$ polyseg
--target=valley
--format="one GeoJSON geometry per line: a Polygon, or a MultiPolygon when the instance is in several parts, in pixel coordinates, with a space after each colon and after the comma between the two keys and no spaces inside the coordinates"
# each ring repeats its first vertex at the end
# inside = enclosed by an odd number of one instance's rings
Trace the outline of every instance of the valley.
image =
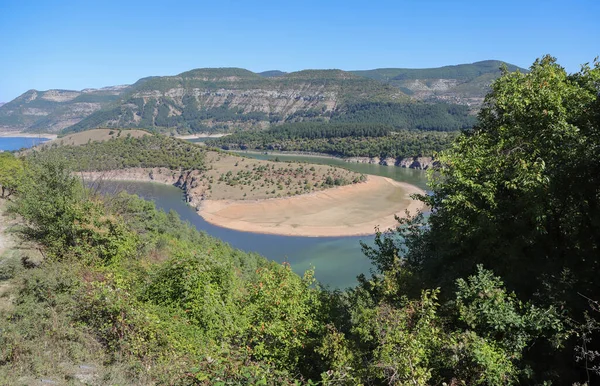
{"type": "Polygon", "coordinates": [[[177,186],[183,190],[186,202],[197,210],[198,214],[210,223],[239,231],[285,235],[321,237],[366,235],[374,233],[377,225],[385,229],[396,225],[396,216],[403,216],[406,209],[413,213],[423,207],[409,196],[424,192],[411,185],[376,176],[369,176],[333,166],[301,163],[291,161],[277,162],[253,159],[230,153],[212,150],[177,139],[155,135],[142,131],[96,129],[66,136],[39,146],[41,158],[65,158],[78,175],[93,185],[100,185],[106,180],[152,181],[177,186]]]}
{"type": "Polygon", "coordinates": [[[0,208],[0,385],[137,386],[427,386],[600,385],[600,58],[598,51],[600,1],[542,4],[512,0],[499,3],[468,1],[273,2],[217,1],[170,3],[132,0],[124,2],[4,2],[0,12],[0,208]]]}
{"type": "MultiPolygon", "coordinates": [[[[459,117],[463,124],[472,125],[470,114],[478,109],[491,81],[499,76],[500,61],[485,61],[471,64],[419,70],[397,69],[382,69],[359,71],[325,70],[306,70],[289,73],[279,72],[256,73],[240,68],[208,68],[191,70],[174,76],[156,76],[143,78],[131,85],[113,86],[98,89],[29,91],[0,107],[0,131],[23,131],[49,133],[70,132],[100,127],[141,128],[182,135],[200,132],[218,133],[244,130],[260,130],[286,123],[308,121],[327,122],[344,116],[358,106],[362,109],[381,109],[381,104],[392,104],[392,108],[416,109],[416,115],[401,126],[405,129],[410,128],[416,120],[432,115],[428,109],[451,108],[461,112],[453,118],[459,117]]],[[[453,117],[444,113],[430,129],[453,117]]],[[[512,71],[519,68],[512,65],[507,66],[512,71]]],[[[370,122],[363,117],[361,123],[370,122]]]]}

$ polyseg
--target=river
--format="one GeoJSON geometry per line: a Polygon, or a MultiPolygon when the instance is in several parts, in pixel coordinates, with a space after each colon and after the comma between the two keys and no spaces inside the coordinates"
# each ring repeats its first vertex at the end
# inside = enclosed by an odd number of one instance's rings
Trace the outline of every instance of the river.
{"type": "MultiPolygon", "coordinates": [[[[190,222],[198,229],[222,240],[242,250],[256,252],[277,262],[288,262],[294,271],[301,274],[311,267],[315,267],[315,276],[322,284],[335,288],[344,288],[356,285],[356,276],[363,273],[368,275],[372,267],[370,262],[361,251],[360,240],[372,246],[374,236],[339,237],[297,237],[257,234],[226,229],[209,224],[200,217],[193,208],[182,201],[182,191],[175,187],[155,183],[139,182],[109,182],[111,190],[123,189],[154,201],[157,206],[167,211],[175,210],[183,220],[190,222]]],[[[273,159],[277,157],[282,161],[300,161],[341,166],[358,172],[383,176],[410,183],[425,189],[426,185],[425,172],[417,170],[369,164],[347,163],[338,159],[313,156],[249,153],[243,155],[261,159],[273,159]]]]}
{"type": "MultiPolygon", "coordinates": [[[[362,273],[369,274],[371,264],[361,251],[360,240],[372,246],[374,236],[344,237],[324,237],[320,238],[267,235],[235,231],[214,226],[203,220],[192,207],[183,202],[181,190],[175,187],[155,183],[141,182],[106,182],[105,189],[112,192],[124,190],[154,201],[157,206],[167,211],[175,210],[183,220],[190,222],[198,229],[229,243],[242,250],[256,252],[270,259],[280,262],[289,262],[296,273],[301,274],[311,267],[315,267],[315,277],[322,283],[333,288],[345,288],[357,284],[356,276],[362,273]]],[[[378,175],[413,184],[426,190],[426,180],[424,171],[402,168],[368,164],[348,163],[335,158],[312,156],[251,153],[240,153],[246,156],[261,159],[273,159],[277,157],[282,161],[298,161],[331,165],[344,167],[360,173],[378,175]]],[[[0,150],[15,150],[25,147],[29,147],[46,140],[37,138],[20,138],[0,137],[0,150]]]]}

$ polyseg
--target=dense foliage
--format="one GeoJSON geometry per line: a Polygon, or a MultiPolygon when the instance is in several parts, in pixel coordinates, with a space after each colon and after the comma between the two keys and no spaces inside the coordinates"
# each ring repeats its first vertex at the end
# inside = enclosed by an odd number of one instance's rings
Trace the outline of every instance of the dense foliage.
{"type": "Polygon", "coordinates": [[[162,167],[171,169],[198,170],[204,170],[204,152],[202,148],[189,142],[159,135],[149,135],[137,138],[126,135],[103,142],[90,142],[83,146],[61,146],[55,145],[48,149],[43,150],[38,156],[62,156],[67,160],[73,170],[78,171],[97,171],[139,167],[147,168],[162,167]]]}
{"type": "Polygon", "coordinates": [[[439,103],[434,104],[418,103],[357,103],[346,106],[342,109],[337,110],[331,117],[331,122],[360,123],[376,123],[390,125],[396,129],[444,131],[455,131],[472,127],[477,119],[469,114],[468,106],[454,105],[439,103]]]}
{"type": "MultiPolygon", "coordinates": [[[[316,121],[289,123],[273,127],[264,131],[246,131],[207,141],[208,145],[221,147],[225,149],[243,149],[315,152],[347,157],[388,157],[399,158],[419,156],[431,156],[436,152],[446,148],[456,135],[456,131],[471,127],[476,119],[469,115],[467,106],[437,104],[405,103],[406,104],[366,102],[341,107],[332,113],[328,122],[316,121]]],[[[313,119],[305,114],[300,118],[292,116],[287,119],[292,122],[296,119],[313,119]]]]}
{"type": "Polygon", "coordinates": [[[207,141],[207,145],[228,149],[279,151],[296,151],[321,153],[345,157],[388,157],[399,158],[419,156],[429,156],[448,147],[457,134],[456,132],[413,131],[401,130],[393,133],[388,126],[377,124],[337,124],[299,123],[286,125],[261,132],[247,132],[235,134],[207,141]]]}
{"type": "Polygon", "coordinates": [[[459,278],[469,275],[481,264],[501,276],[509,289],[522,299],[528,299],[538,306],[560,310],[561,319],[573,333],[560,351],[544,343],[526,349],[525,358],[535,370],[537,380],[560,377],[563,385],[584,379],[589,382],[598,368],[596,352],[600,338],[597,323],[591,322],[588,313],[598,309],[600,256],[600,166],[598,162],[600,143],[600,62],[592,67],[584,66],[580,72],[569,75],[549,56],[535,62],[528,74],[506,73],[493,84],[476,127],[460,136],[453,146],[438,157],[442,165],[430,174],[432,195],[421,198],[433,209],[426,228],[418,227],[418,222],[380,239],[380,247],[370,252],[386,268],[397,255],[403,255],[403,267],[394,278],[406,288],[424,285],[443,288],[443,297],[452,297],[452,283],[459,278]],[[406,253],[397,237],[404,234],[409,248],[406,253]],[[578,363],[572,361],[575,352],[578,363]]]}
{"type": "Polygon", "coordinates": [[[9,152],[0,152],[0,180],[1,198],[8,198],[16,189],[18,181],[22,173],[23,169],[22,161],[9,152]]]}
{"type": "Polygon", "coordinates": [[[478,385],[594,383],[599,372],[597,361],[599,285],[597,281],[600,189],[598,163],[600,136],[600,62],[570,76],[548,56],[534,63],[529,74],[505,74],[493,86],[477,127],[461,135],[451,148],[441,154],[441,166],[432,173],[432,195],[421,198],[433,208],[426,226],[421,215],[404,221],[396,231],[377,234],[374,247],[363,247],[374,266],[371,277],[361,275],[358,287],[339,292],[321,289],[308,271],[301,279],[288,266],[269,262],[259,256],[243,253],[182,223],[175,214],[157,211],[152,204],[128,195],[97,197],[85,189],[60,158],[33,158],[25,162],[22,176],[17,183],[11,210],[24,220],[22,235],[41,244],[47,257],[39,266],[24,258],[22,266],[8,273],[0,264],[1,281],[8,277],[18,299],[0,313],[0,383],[26,376],[71,378],[67,364],[94,361],[104,367],[96,384],[224,384],[425,385],[429,384],[478,385]]]}
{"type": "Polygon", "coordinates": [[[95,362],[103,374],[97,383],[234,384],[314,384],[314,380],[329,384],[420,384],[458,381],[500,385],[517,381],[526,369],[520,361],[523,348],[542,336],[547,326],[556,323],[555,312],[521,303],[503,289],[503,283],[490,272],[482,269],[465,281],[459,281],[454,302],[441,308],[437,290],[424,290],[418,298],[392,297],[394,284],[376,278],[348,292],[329,292],[316,286],[310,270],[301,279],[286,265],[276,264],[256,255],[241,252],[180,222],[176,214],[157,211],[153,204],[126,194],[105,198],[93,195],[71,174],[63,160],[47,158],[29,160],[11,210],[24,218],[23,236],[44,245],[46,260],[40,265],[29,263],[9,275],[17,287],[19,300],[0,322],[0,381],[22,377],[67,377],[70,362],[95,362]],[[38,347],[44,345],[61,357],[49,357],[44,364],[38,347]],[[510,335],[495,333],[509,329],[510,335]],[[490,298],[478,296],[483,290],[490,298]],[[37,363],[33,368],[22,363],[37,363]]]}

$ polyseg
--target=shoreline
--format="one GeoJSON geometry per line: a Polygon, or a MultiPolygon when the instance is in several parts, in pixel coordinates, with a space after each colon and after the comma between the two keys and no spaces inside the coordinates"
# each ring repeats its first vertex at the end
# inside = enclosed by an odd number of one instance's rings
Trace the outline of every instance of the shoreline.
{"type": "Polygon", "coordinates": [[[19,132],[0,132],[0,138],[42,138],[50,140],[56,139],[59,136],[56,134],[46,134],[48,133],[40,134],[27,133],[19,132]]]}
{"type": "MultiPolygon", "coordinates": [[[[285,236],[310,237],[346,237],[374,235],[376,226],[383,230],[397,227],[396,217],[406,217],[406,209],[413,215],[426,207],[422,202],[409,198],[414,194],[425,194],[423,190],[411,184],[395,181],[386,177],[368,175],[367,181],[357,184],[343,186],[297,196],[251,200],[202,200],[197,207],[197,214],[210,224],[224,228],[244,232],[285,236]]],[[[107,173],[90,172],[76,173],[88,181],[92,181],[98,177],[106,180],[123,181],[136,181],[158,183],[174,186],[177,178],[164,176],[152,179],[141,174],[134,176],[127,171],[113,172],[107,173]]]]}
{"type": "Polygon", "coordinates": [[[338,160],[347,163],[353,163],[372,164],[384,166],[408,168],[413,169],[426,170],[436,163],[433,157],[425,157],[417,156],[401,158],[360,157],[346,157],[336,156],[324,153],[305,152],[293,151],[286,152],[280,151],[268,151],[246,150],[227,150],[230,152],[240,155],[244,155],[252,158],[249,154],[272,156],[272,157],[283,156],[307,157],[338,160]]]}
{"type": "Polygon", "coordinates": [[[183,139],[185,140],[189,139],[208,138],[220,138],[229,135],[228,133],[195,133],[197,134],[181,135],[176,135],[175,138],[183,139]]]}
{"type": "Polygon", "coordinates": [[[423,190],[411,184],[395,181],[385,177],[369,175],[367,182],[335,188],[294,197],[251,201],[205,200],[200,207],[198,213],[207,222],[217,226],[238,231],[285,236],[310,237],[345,237],[373,235],[377,226],[381,231],[396,227],[398,223],[395,217],[406,218],[406,211],[413,215],[426,207],[422,202],[409,198],[414,194],[424,194],[423,190]]]}
{"type": "Polygon", "coordinates": [[[237,231],[282,236],[309,237],[343,237],[370,236],[376,234],[375,227],[384,230],[397,227],[398,222],[395,217],[405,218],[407,209],[412,216],[425,208],[424,204],[409,197],[414,194],[424,194],[423,190],[413,185],[378,176],[369,176],[369,181],[358,184],[339,187],[300,196],[251,201],[209,200],[203,202],[198,213],[205,221],[213,225],[237,231]],[[402,190],[403,200],[399,201],[396,206],[388,207],[383,211],[375,205],[372,211],[373,216],[369,218],[364,215],[371,208],[351,208],[355,205],[360,206],[360,198],[366,194],[376,194],[383,184],[402,190]]]}

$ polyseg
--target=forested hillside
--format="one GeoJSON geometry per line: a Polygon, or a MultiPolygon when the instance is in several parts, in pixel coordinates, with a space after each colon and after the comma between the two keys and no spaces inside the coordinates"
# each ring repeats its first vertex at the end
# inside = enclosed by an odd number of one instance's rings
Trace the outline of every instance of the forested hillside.
{"type": "Polygon", "coordinates": [[[106,141],[95,141],[82,145],[60,145],[56,143],[52,146],[44,148],[42,152],[44,156],[64,158],[72,170],[78,171],[101,170],[111,170],[129,168],[145,168],[164,167],[170,169],[201,170],[205,168],[204,160],[206,151],[196,145],[183,140],[159,135],[148,135],[136,138],[128,135],[126,131],[122,131],[123,135],[106,141]]]}
{"type": "Polygon", "coordinates": [[[0,256],[0,340],[0,383],[32,384],[42,378],[48,383],[218,385],[266,384],[271,385],[439,385],[596,384],[600,378],[598,355],[600,336],[600,283],[598,279],[600,236],[600,62],[569,75],[549,56],[535,62],[528,74],[507,73],[494,83],[475,127],[461,134],[439,158],[440,166],[431,173],[431,194],[420,198],[432,208],[427,220],[421,215],[403,221],[397,229],[377,234],[374,247],[363,247],[373,264],[373,275],[359,277],[359,286],[343,291],[330,291],[315,284],[310,270],[301,279],[288,267],[236,250],[183,224],[174,213],[158,212],[152,204],[131,196],[100,197],[85,189],[60,157],[18,159],[9,154],[0,165],[0,186],[11,186],[9,209],[22,222],[17,234],[36,243],[44,258],[36,261],[19,249],[0,256]]]}
{"type": "Polygon", "coordinates": [[[511,72],[517,71],[526,72],[526,70],[504,62],[495,60],[488,60],[469,64],[454,65],[435,68],[417,69],[395,68],[386,68],[358,71],[350,71],[354,74],[370,78],[396,87],[411,97],[424,101],[454,103],[469,106],[476,112],[481,106],[485,96],[490,90],[489,85],[501,75],[500,67],[505,66],[511,72]]]}
{"type": "Polygon", "coordinates": [[[458,133],[441,131],[403,130],[396,131],[391,125],[378,124],[334,123],[326,124],[309,122],[282,125],[262,132],[246,132],[208,140],[207,145],[220,147],[226,150],[296,151],[321,153],[344,157],[361,157],[400,158],[426,156],[430,157],[449,146],[458,133]]]}
{"type": "Polygon", "coordinates": [[[399,158],[422,156],[432,156],[437,152],[445,149],[456,136],[458,131],[469,128],[474,124],[476,119],[468,114],[468,108],[463,106],[439,104],[433,105],[418,103],[407,104],[385,103],[361,103],[347,106],[343,112],[334,112],[328,122],[311,122],[289,123],[273,127],[264,131],[242,132],[207,141],[208,145],[220,147],[224,149],[243,149],[316,152],[346,157],[364,157],[399,158]]]}
{"type": "MultiPolygon", "coordinates": [[[[303,121],[325,121],[340,119],[372,123],[383,120],[404,129],[421,128],[449,130],[472,125],[472,116],[478,109],[490,83],[500,75],[499,67],[504,63],[497,61],[486,61],[467,65],[449,66],[436,69],[383,69],[349,72],[338,70],[307,70],[289,73],[274,71],[256,73],[238,68],[209,68],[192,70],[173,76],[157,76],[142,78],[132,85],[74,91],[68,90],[28,91],[14,100],[0,107],[0,130],[7,131],[58,132],[66,128],[70,132],[102,127],[138,128],[163,132],[177,132],[181,134],[200,132],[229,132],[243,130],[260,130],[273,125],[303,121]],[[415,103],[418,99],[429,103],[415,103]]],[[[518,70],[516,66],[508,65],[509,71],[518,70]]]]}

